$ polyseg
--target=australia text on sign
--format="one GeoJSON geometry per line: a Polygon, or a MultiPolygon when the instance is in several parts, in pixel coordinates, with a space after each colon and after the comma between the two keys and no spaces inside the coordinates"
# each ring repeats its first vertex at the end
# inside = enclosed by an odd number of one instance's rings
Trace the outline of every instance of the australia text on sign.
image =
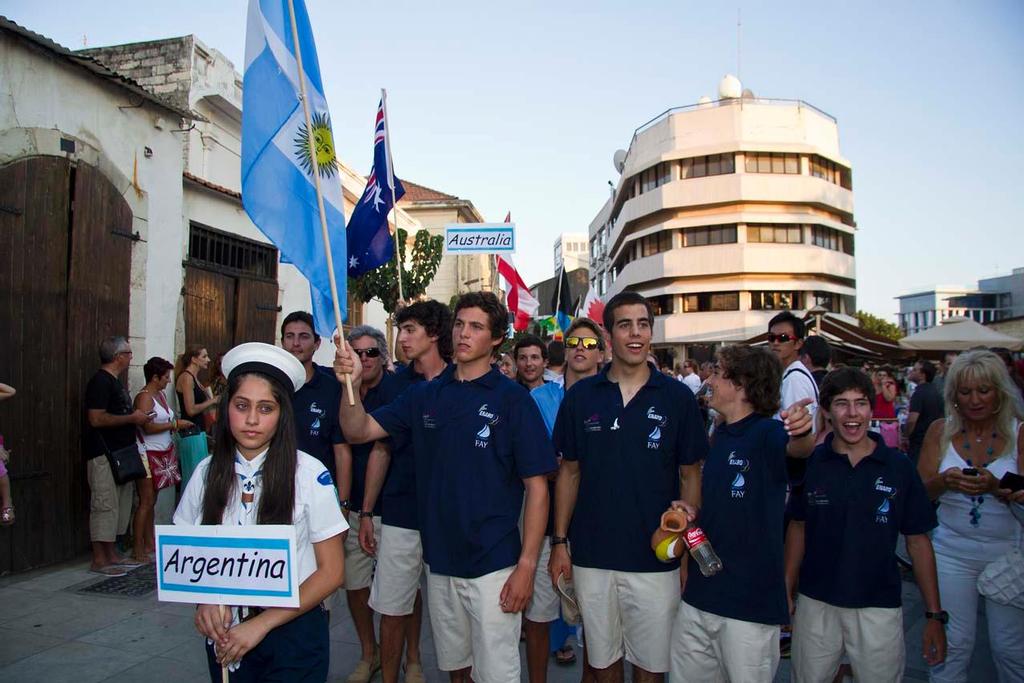
{"type": "Polygon", "coordinates": [[[299,603],[294,527],[285,525],[268,525],[229,527],[217,526],[161,526],[157,527],[157,562],[159,599],[165,601],[219,604],[298,607],[299,603]]]}
{"type": "Polygon", "coordinates": [[[477,224],[453,224],[445,227],[444,253],[483,253],[487,254],[510,253],[515,252],[515,224],[507,223],[493,224],[487,223],[477,224]]]}

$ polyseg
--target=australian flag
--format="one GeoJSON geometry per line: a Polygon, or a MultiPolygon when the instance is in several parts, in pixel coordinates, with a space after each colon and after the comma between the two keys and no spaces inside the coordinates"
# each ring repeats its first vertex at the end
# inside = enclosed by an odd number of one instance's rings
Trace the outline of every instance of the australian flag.
{"type": "MultiPolygon", "coordinates": [[[[388,215],[392,207],[392,192],[388,185],[390,157],[383,98],[377,110],[374,138],[374,163],[363,194],[355,208],[348,225],[347,233],[348,255],[348,273],[350,277],[358,277],[388,262],[394,252],[394,243],[388,227],[388,215]]],[[[396,176],[394,182],[394,202],[404,196],[404,188],[396,176]]]]}

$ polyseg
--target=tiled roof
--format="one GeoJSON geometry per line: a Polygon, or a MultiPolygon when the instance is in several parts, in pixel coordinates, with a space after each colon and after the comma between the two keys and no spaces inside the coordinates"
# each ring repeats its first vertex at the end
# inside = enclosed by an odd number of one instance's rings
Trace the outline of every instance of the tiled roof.
{"type": "Polygon", "coordinates": [[[405,189],[405,193],[399,203],[408,202],[419,202],[423,201],[427,202],[440,201],[458,201],[459,197],[448,194],[403,179],[402,184],[405,189]]]}
{"type": "Polygon", "coordinates": [[[241,194],[236,191],[201,178],[188,172],[183,172],[184,179],[206,188],[226,195],[241,201],[241,194]]]}

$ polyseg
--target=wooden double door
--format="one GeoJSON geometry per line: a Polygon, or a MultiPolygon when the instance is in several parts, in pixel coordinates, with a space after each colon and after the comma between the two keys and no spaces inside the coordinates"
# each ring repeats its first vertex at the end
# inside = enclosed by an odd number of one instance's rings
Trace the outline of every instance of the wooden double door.
{"type": "Polygon", "coordinates": [[[14,526],[0,527],[0,574],[25,570],[69,558],[88,548],[88,496],[81,445],[84,388],[99,366],[98,345],[105,336],[128,335],[131,253],[133,242],[131,209],[116,188],[96,168],[59,157],[29,157],[0,167],[0,381],[15,386],[18,395],[0,403],[0,432],[13,455],[9,467],[16,517],[14,526]]]}

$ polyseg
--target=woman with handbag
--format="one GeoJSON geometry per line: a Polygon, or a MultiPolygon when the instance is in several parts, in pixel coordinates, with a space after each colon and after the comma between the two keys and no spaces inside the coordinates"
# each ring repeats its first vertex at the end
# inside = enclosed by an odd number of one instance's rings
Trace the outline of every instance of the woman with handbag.
{"type": "Polygon", "coordinates": [[[134,405],[137,410],[153,415],[153,419],[140,428],[146,452],[149,476],[135,481],[139,500],[133,519],[133,558],[141,563],[152,561],[155,553],[154,524],[154,508],[157,494],[161,489],[176,485],[182,480],[172,438],[174,432],[191,428],[194,424],[187,420],[176,420],[163,393],[169,383],[173,365],[161,357],[151,357],[143,367],[146,384],[135,397],[134,405]]]}
{"type": "Polygon", "coordinates": [[[932,539],[935,552],[941,598],[950,616],[947,628],[948,652],[944,663],[931,668],[930,681],[967,681],[967,670],[974,647],[979,598],[985,600],[990,646],[1000,682],[1024,680],[1024,609],[979,595],[979,577],[988,564],[1020,549],[1023,528],[1010,509],[1024,502],[1024,492],[1001,488],[1000,479],[1008,473],[1018,474],[1024,470],[1024,438],[1020,410],[1014,387],[1002,361],[990,351],[980,350],[959,354],[947,373],[944,388],[946,418],[935,421],[928,429],[917,467],[930,497],[939,503],[937,528],[932,539]]]}
{"type": "Polygon", "coordinates": [[[183,490],[193,471],[199,462],[209,454],[203,413],[218,402],[202,384],[198,378],[198,374],[210,365],[210,357],[205,347],[192,345],[180,356],[174,370],[176,392],[180,414],[194,424],[191,428],[182,430],[179,434],[178,456],[182,479],[181,484],[183,490]]]}
{"type": "Polygon", "coordinates": [[[248,342],[233,349],[224,356],[224,369],[228,377],[228,391],[222,401],[212,457],[200,462],[175,514],[175,525],[224,525],[285,524],[295,526],[300,601],[299,608],[226,608],[216,605],[198,605],[194,620],[198,631],[207,638],[207,657],[212,680],[221,681],[221,666],[229,666],[241,681],[326,681],[328,672],[330,646],[327,615],[321,602],[342,584],[344,570],[343,533],[348,530],[331,476],[322,463],[297,448],[291,395],[305,384],[305,369],[295,357],[277,346],[248,342]]]}

